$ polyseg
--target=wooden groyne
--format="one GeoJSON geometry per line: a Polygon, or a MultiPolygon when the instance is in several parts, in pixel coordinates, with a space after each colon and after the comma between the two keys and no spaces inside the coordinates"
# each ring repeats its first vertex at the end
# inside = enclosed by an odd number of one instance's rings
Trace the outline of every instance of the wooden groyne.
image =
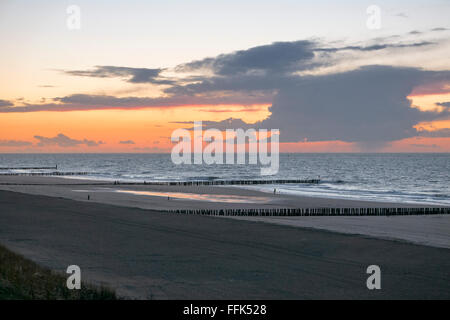
{"type": "MultiPolygon", "coordinates": [[[[320,179],[279,179],[277,180],[213,180],[207,181],[203,180],[187,181],[178,181],[162,182],[154,181],[148,182],[144,182],[144,184],[153,185],[159,185],[180,186],[184,186],[215,185],[249,185],[272,184],[318,184],[320,181],[320,179]]],[[[126,183],[119,183],[122,184],[128,184],[126,183]]]]}
{"type": "Polygon", "coordinates": [[[53,170],[57,170],[57,165],[50,167],[46,166],[48,167],[43,166],[45,167],[0,167],[0,170],[49,170],[49,169],[53,170]]]}
{"type": "MultiPolygon", "coordinates": [[[[315,184],[320,183],[320,179],[291,179],[285,180],[279,179],[281,180],[215,180],[207,181],[203,180],[183,181],[154,181],[132,182],[126,182],[117,180],[112,182],[104,182],[105,185],[111,184],[118,185],[138,185],[161,186],[215,186],[238,185],[247,185],[270,184],[287,184],[292,183],[315,184]]],[[[85,176],[93,173],[85,172],[68,172],[54,171],[52,172],[1,172],[0,176],[85,176]]]]}
{"type": "Polygon", "coordinates": [[[165,210],[165,212],[171,213],[182,214],[220,216],[385,216],[408,215],[423,215],[446,214],[450,214],[450,208],[446,207],[412,208],[403,208],[398,208],[273,208],[251,209],[187,209],[165,210]]]}
{"type": "Polygon", "coordinates": [[[87,175],[90,173],[86,172],[25,172],[21,173],[0,173],[0,176],[70,176],[87,175]]]}
{"type": "MultiPolygon", "coordinates": [[[[76,183],[76,185],[120,185],[131,186],[135,185],[164,186],[204,186],[211,185],[209,186],[218,185],[246,185],[269,184],[284,184],[293,183],[316,184],[321,181],[317,179],[310,180],[226,180],[204,181],[155,181],[133,182],[125,182],[117,180],[115,181],[91,182],[87,179],[85,183],[76,183]]],[[[63,176],[92,175],[92,173],[86,172],[29,172],[27,173],[0,173],[0,176],[63,176]]],[[[53,183],[22,183],[0,182],[0,185],[53,185],[53,183]]],[[[57,185],[74,185],[73,183],[65,184],[60,183],[57,185]]]]}

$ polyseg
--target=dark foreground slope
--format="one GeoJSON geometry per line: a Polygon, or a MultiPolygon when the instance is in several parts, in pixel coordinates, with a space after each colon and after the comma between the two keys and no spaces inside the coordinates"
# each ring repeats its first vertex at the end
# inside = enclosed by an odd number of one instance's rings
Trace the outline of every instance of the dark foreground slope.
{"type": "Polygon", "coordinates": [[[0,242],[42,265],[64,273],[67,267],[74,264],[80,266],[83,280],[100,284],[104,283],[126,297],[182,299],[258,299],[263,298],[286,299],[336,298],[351,299],[365,298],[410,299],[450,298],[450,250],[320,231],[211,217],[167,214],[144,210],[17,193],[0,191],[0,242]],[[381,290],[368,290],[366,286],[366,267],[374,264],[381,266],[381,290]]]}
{"type": "Polygon", "coordinates": [[[69,290],[66,285],[66,278],[61,274],[40,266],[33,262],[11,251],[0,245],[0,300],[16,300],[35,299],[44,300],[116,300],[114,292],[105,288],[97,288],[91,285],[82,285],[81,290],[69,290]]]}

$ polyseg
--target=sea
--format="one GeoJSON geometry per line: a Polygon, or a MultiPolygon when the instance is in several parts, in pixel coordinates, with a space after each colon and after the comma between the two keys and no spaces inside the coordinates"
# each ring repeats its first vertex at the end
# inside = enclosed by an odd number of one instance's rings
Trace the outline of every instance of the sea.
{"type": "Polygon", "coordinates": [[[87,175],[65,177],[74,178],[131,182],[219,180],[240,180],[307,179],[321,179],[319,184],[279,184],[243,186],[232,186],[239,188],[250,188],[272,193],[275,188],[278,193],[316,197],[424,204],[450,205],[450,154],[440,153],[413,154],[413,153],[382,154],[378,153],[359,154],[351,153],[344,154],[334,153],[324,154],[286,153],[280,154],[278,174],[270,176],[261,176],[261,165],[247,164],[209,165],[185,164],[177,165],[172,162],[170,154],[92,154],[0,154],[0,173],[31,172],[50,171],[48,170],[10,170],[5,167],[24,167],[57,166],[59,172],[86,172],[87,175]]]}

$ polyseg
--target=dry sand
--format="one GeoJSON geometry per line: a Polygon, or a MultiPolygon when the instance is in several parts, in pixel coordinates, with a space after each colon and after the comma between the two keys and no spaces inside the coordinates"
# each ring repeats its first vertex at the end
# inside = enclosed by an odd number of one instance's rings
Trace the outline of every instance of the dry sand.
{"type": "Polygon", "coordinates": [[[349,234],[356,234],[369,236],[379,238],[405,241],[423,245],[446,248],[450,249],[450,215],[418,215],[416,216],[345,216],[339,217],[335,216],[327,217],[254,217],[226,217],[229,218],[257,222],[262,222],[295,227],[320,229],[349,234]]]}

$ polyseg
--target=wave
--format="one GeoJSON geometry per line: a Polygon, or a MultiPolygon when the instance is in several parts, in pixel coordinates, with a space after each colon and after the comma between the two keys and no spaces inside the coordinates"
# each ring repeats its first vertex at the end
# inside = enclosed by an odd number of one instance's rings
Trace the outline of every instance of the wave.
{"type": "Polygon", "coordinates": [[[346,184],[351,182],[349,181],[345,181],[340,179],[334,180],[330,180],[322,179],[321,178],[320,183],[329,184],[346,184]]]}
{"type": "Polygon", "coordinates": [[[221,179],[221,177],[215,176],[192,176],[190,177],[186,177],[187,181],[211,181],[221,179]]]}

